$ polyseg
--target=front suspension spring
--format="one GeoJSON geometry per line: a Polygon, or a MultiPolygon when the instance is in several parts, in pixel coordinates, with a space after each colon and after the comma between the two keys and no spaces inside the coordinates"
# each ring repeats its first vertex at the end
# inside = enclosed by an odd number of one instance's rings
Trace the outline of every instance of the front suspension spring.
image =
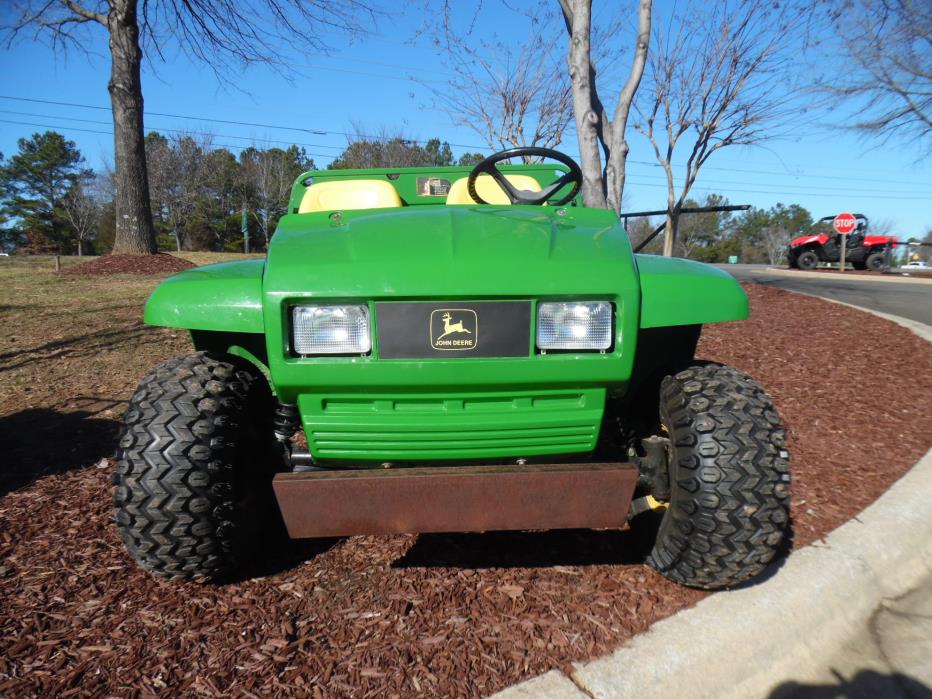
{"type": "Polygon", "coordinates": [[[275,410],[273,418],[273,426],[276,439],[281,442],[288,442],[292,437],[300,428],[301,424],[299,411],[296,405],[290,405],[279,402],[275,410]]]}

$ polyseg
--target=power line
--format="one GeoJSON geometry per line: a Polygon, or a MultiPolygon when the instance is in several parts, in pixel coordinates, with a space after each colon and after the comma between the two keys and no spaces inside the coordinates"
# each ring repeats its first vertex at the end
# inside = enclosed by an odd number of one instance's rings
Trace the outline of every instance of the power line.
{"type": "MultiPolygon", "coordinates": [[[[189,119],[209,122],[274,129],[287,130],[325,135],[355,136],[347,132],[327,131],[288,126],[237,121],[159,112],[147,112],[153,116],[160,116],[170,118],[189,119]]],[[[20,101],[97,110],[110,111],[109,107],[31,98],[0,95],[0,99],[20,101]]],[[[796,196],[814,191],[830,192],[834,194],[855,194],[849,189],[843,190],[815,185],[809,186],[802,184],[796,186],[783,184],[783,188],[787,187],[804,190],[803,192],[774,191],[775,195],[781,193],[796,196]]],[[[707,170],[761,174],[784,177],[793,177],[793,174],[740,168],[705,166],[707,170]]],[[[33,115],[45,118],[68,121],[77,121],[101,124],[110,123],[71,117],[57,117],[49,115],[33,115]]],[[[281,143],[292,143],[282,140],[255,137],[248,139],[252,142],[281,143]]],[[[59,126],[1,120],[7,123],[55,128],[66,128],[59,126]]],[[[839,181],[845,180],[871,182],[876,180],[852,177],[836,177],[827,178],[839,181]]],[[[632,160],[628,163],[656,168],[660,165],[655,162],[632,160]]],[[[484,150],[487,146],[451,143],[454,147],[484,150]]],[[[322,144],[294,143],[294,145],[338,149],[341,147],[322,144]]],[[[161,130],[176,133],[192,132],[181,129],[162,128],[161,130]]],[[[219,134],[223,137],[246,141],[247,137],[219,134]]],[[[109,132],[105,132],[67,127],[73,130],[104,134],[109,132]]],[[[334,154],[309,153],[317,157],[332,158],[334,154]]],[[[426,144],[427,140],[406,139],[413,143],[426,144]]],[[[731,190],[752,193],[769,193],[756,190],[731,190]]],[[[911,200],[915,197],[886,197],[884,198],[911,200]]],[[[905,184],[923,185],[926,183],[899,181],[905,184]]],[[[31,115],[31,113],[13,112],[2,110],[8,113],[31,115]]],[[[245,148],[238,146],[229,145],[225,146],[241,150],[245,148]]],[[[897,182],[888,178],[885,182],[892,184],[897,182]]],[[[659,185],[644,183],[643,186],[659,186],[659,185]]],[[[193,132],[206,136],[205,132],[193,132]]],[[[361,133],[361,137],[372,138],[361,133]]],[[[721,183],[729,185],[741,183],[721,183]]],[[[877,191],[872,189],[872,193],[877,191]]],[[[922,199],[927,197],[917,197],[922,199]]]]}
{"type": "MultiPolygon", "coordinates": [[[[764,194],[774,196],[784,195],[790,197],[804,196],[808,192],[790,192],[776,189],[760,190],[733,188],[729,186],[722,187],[700,186],[693,186],[690,191],[700,191],[720,194],[725,193],[764,194]]],[[[927,201],[929,196],[905,196],[905,197],[852,192],[848,191],[843,191],[838,194],[819,192],[817,196],[841,196],[847,194],[864,199],[870,199],[904,201],[927,201]]],[[[628,183],[641,187],[667,188],[665,184],[633,182],[628,183]]]]}
{"type": "MultiPolygon", "coordinates": [[[[797,192],[792,192],[781,189],[758,190],[752,189],[734,188],[729,185],[717,186],[713,183],[708,183],[709,186],[694,186],[691,190],[714,193],[727,193],[760,194],[775,196],[781,195],[795,197],[807,194],[809,191],[797,192]]],[[[91,133],[112,136],[112,131],[95,130],[77,127],[66,127],[37,123],[0,119],[0,123],[6,123],[47,128],[60,128],[64,130],[91,133]]],[[[902,201],[927,200],[927,196],[891,196],[884,194],[857,193],[853,193],[860,198],[902,201]]],[[[640,187],[666,188],[665,184],[649,182],[639,182],[630,177],[627,183],[640,187]]],[[[210,145],[241,151],[247,149],[249,146],[220,143],[214,143],[210,145]]],[[[325,158],[333,158],[333,154],[327,154],[310,152],[306,155],[325,158]]],[[[850,190],[841,192],[841,194],[853,194],[850,190]]],[[[832,193],[823,193],[822,196],[832,196],[832,193]]]]}
{"type": "MultiPolygon", "coordinates": [[[[168,128],[151,125],[147,125],[146,129],[150,131],[207,136],[218,136],[222,138],[229,138],[254,142],[277,143],[282,144],[343,150],[344,146],[334,146],[323,144],[300,142],[259,137],[248,137],[229,134],[168,128]]],[[[79,118],[75,117],[6,110],[0,110],[0,114],[10,114],[22,116],[78,122],[102,125],[111,125],[112,121],[105,121],[79,118]]]]}
{"type": "Polygon", "coordinates": [[[448,82],[444,80],[429,80],[417,79],[410,76],[393,76],[343,68],[338,68],[330,66],[323,68],[317,66],[305,64],[297,64],[292,67],[316,70],[322,70],[378,78],[384,80],[398,80],[406,82],[438,84],[448,82]]]}
{"type": "MultiPolygon", "coordinates": [[[[858,195],[865,193],[920,195],[925,195],[925,190],[912,191],[901,188],[887,189],[879,189],[872,187],[827,186],[785,183],[774,183],[774,186],[787,190],[800,190],[800,194],[807,194],[811,192],[819,192],[831,194],[847,194],[858,195]]],[[[728,187],[735,185],[769,186],[770,182],[757,182],[739,181],[715,178],[711,183],[717,186],[728,187]]],[[[629,177],[652,177],[652,174],[633,174],[629,177]]],[[[709,180],[703,179],[703,183],[710,183],[709,180]]]]}
{"type": "MultiPolygon", "coordinates": [[[[361,63],[402,70],[411,70],[411,64],[405,65],[371,60],[367,59],[351,58],[341,55],[338,60],[341,62],[346,62],[361,63]]],[[[419,66],[416,70],[420,73],[429,73],[451,77],[455,74],[451,71],[446,71],[427,68],[423,68],[419,66]]],[[[427,49],[427,47],[419,47],[423,49],[427,49]]],[[[327,57],[321,57],[326,60],[327,57]]],[[[313,66],[304,66],[308,68],[313,66]]]]}
{"type": "MultiPolygon", "coordinates": [[[[293,131],[318,135],[334,135],[348,137],[360,136],[376,140],[381,137],[372,137],[360,134],[338,131],[313,129],[291,126],[239,121],[179,114],[148,111],[144,113],[150,116],[185,119],[242,126],[293,131]]],[[[40,99],[0,95],[0,99],[20,101],[97,110],[110,111],[111,107],[40,99]]],[[[485,149],[486,146],[467,145],[447,142],[450,146],[475,149],[485,149]]],[[[427,144],[428,140],[404,139],[414,143],[427,144]]]]}
{"type": "MultiPolygon", "coordinates": [[[[342,146],[331,146],[322,144],[295,142],[257,137],[235,136],[237,135],[161,127],[150,127],[168,133],[201,135],[248,141],[252,143],[259,142],[324,148],[342,150],[342,146]]],[[[801,195],[818,192],[834,195],[848,195],[864,196],[867,195],[859,190],[849,188],[844,190],[834,187],[812,186],[800,185],[796,186],[783,184],[782,186],[784,194],[801,195]],[[789,191],[790,189],[803,191],[789,191]]],[[[102,125],[109,125],[110,121],[105,121],[8,110],[0,110],[0,113],[47,118],[63,121],[70,121],[102,125]]],[[[747,183],[725,180],[719,180],[712,182],[705,182],[721,189],[729,189],[733,191],[745,191],[743,190],[733,190],[733,185],[741,185],[747,183]]],[[[9,120],[0,120],[9,123],[50,128],[68,128],[70,127],[27,122],[17,122],[9,120]]],[[[871,189],[869,194],[922,194],[921,192],[881,190],[871,189]]],[[[318,157],[333,157],[337,154],[310,153],[318,157]]],[[[243,146],[228,145],[221,146],[243,150],[243,146]]],[[[653,183],[631,183],[646,186],[660,186],[653,183]]],[[[638,178],[652,175],[631,175],[638,178]]],[[[111,132],[94,132],[98,133],[113,133],[111,132]]],[[[223,145],[216,142],[217,147],[223,145]]]]}
{"type": "MultiPolygon", "coordinates": [[[[753,174],[759,174],[782,177],[794,177],[821,178],[842,181],[877,182],[877,178],[862,178],[846,176],[827,176],[818,174],[818,171],[808,174],[748,169],[732,167],[705,165],[700,169],[730,172],[737,172],[753,174]]],[[[897,180],[891,180],[884,177],[883,183],[896,184],[924,185],[924,182],[897,180]]],[[[633,160],[627,160],[628,163],[648,166],[658,168],[662,166],[656,162],[633,160]]],[[[931,188],[932,183],[928,183],[931,188]]]]}
{"type": "MultiPolygon", "coordinates": [[[[347,137],[359,136],[377,141],[381,137],[338,131],[313,129],[279,124],[240,121],[180,114],[157,112],[146,112],[147,115],[209,122],[278,130],[285,130],[318,135],[333,135],[347,137]]],[[[839,181],[877,182],[876,179],[834,175],[828,176],[820,175],[817,171],[805,174],[800,174],[754,169],[705,165],[704,170],[758,174],[782,177],[803,177],[812,178],[819,177],[839,181]]],[[[0,99],[20,101],[97,110],[110,111],[110,107],[42,99],[0,95],[0,99]]],[[[488,145],[454,143],[446,142],[452,147],[483,151],[487,149],[488,145]]],[[[927,184],[932,188],[932,183],[917,181],[893,180],[885,178],[883,182],[891,184],[905,184],[923,186],[927,184]]],[[[627,163],[655,168],[660,167],[656,162],[629,159],[627,163]]],[[[426,144],[428,140],[405,139],[413,143],[426,144]]],[[[338,148],[335,146],[327,146],[315,144],[310,147],[338,148]]],[[[578,159],[578,154],[567,153],[578,159]]],[[[255,139],[271,142],[271,139],[255,139]]]]}
{"type": "MultiPolygon", "coordinates": [[[[60,129],[66,131],[74,131],[113,136],[112,130],[107,131],[67,126],[54,125],[30,122],[15,121],[4,119],[0,119],[0,123],[4,123],[29,126],[34,126],[44,128],[60,129]]],[[[252,146],[248,145],[229,144],[213,142],[209,145],[218,147],[232,149],[240,151],[246,150],[252,146]]],[[[309,152],[305,151],[306,155],[325,158],[334,158],[334,154],[328,154],[309,152]]]]}

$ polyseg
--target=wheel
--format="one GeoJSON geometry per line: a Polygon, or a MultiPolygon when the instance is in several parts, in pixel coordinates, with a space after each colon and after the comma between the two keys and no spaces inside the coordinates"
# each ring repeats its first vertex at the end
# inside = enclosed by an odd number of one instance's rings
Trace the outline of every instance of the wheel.
{"type": "Polygon", "coordinates": [[[885,252],[874,252],[867,257],[865,261],[866,269],[874,271],[882,271],[885,265],[885,252]]]}
{"type": "Polygon", "coordinates": [[[818,266],[819,260],[818,255],[814,252],[810,250],[805,250],[797,256],[796,265],[800,270],[813,270],[818,266]]]}
{"type": "Polygon", "coordinates": [[[200,352],[166,361],[143,379],[129,403],[119,441],[114,499],[116,525],[130,554],[144,568],[158,576],[191,580],[216,580],[230,573],[246,554],[251,539],[271,507],[271,481],[275,461],[269,458],[271,445],[271,394],[266,381],[251,365],[228,355],[200,352]]]}
{"type": "Polygon", "coordinates": [[[750,377],[733,368],[712,363],[697,364],[663,379],[660,390],[660,419],[669,436],[670,499],[647,563],[666,577],[681,584],[708,589],[732,586],[759,574],[774,557],[786,534],[789,518],[789,474],[784,432],[779,415],[768,396],[750,377]]]}

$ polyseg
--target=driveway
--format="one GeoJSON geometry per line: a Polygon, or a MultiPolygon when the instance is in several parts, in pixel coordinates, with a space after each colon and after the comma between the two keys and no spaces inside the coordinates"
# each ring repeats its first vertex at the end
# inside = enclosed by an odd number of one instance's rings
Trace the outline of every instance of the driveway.
{"type": "Polygon", "coordinates": [[[893,282],[885,278],[881,282],[875,277],[850,274],[822,275],[817,278],[807,277],[794,277],[791,271],[773,271],[766,265],[716,265],[735,276],[739,281],[747,281],[823,297],[844,302],[868,309],[904,317],[932,326],[932,284],[911,282],[893,282]]]}

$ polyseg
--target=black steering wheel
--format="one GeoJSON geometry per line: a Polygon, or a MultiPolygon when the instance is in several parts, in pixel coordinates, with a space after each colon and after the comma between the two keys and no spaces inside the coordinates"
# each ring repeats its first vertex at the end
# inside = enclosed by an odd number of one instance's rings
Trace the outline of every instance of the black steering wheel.
{"type": "Polygon", "coordinates": [[[555,150],[537,147],[519,147],[498,152],[484,159],[475,166],[468,176],[467,187],[470,197],[478,203],[487,204],[476,192],[476,181],[480,174],[489,174],[506,194],[512,204],[537,205],[544,205],[549,198],[567,184],[573,183],[571,191],[565,196],[551,204],[558,206],[564,205],[573,199],[580,190],[582,182],[582,173],[577,163],[568,156],[555,150]],[[569,171],[539,192],[535,192],[517,189],[496,166],[500,161],[525,156],[539,156],[554,160],[568,167],[569,171]]]}

